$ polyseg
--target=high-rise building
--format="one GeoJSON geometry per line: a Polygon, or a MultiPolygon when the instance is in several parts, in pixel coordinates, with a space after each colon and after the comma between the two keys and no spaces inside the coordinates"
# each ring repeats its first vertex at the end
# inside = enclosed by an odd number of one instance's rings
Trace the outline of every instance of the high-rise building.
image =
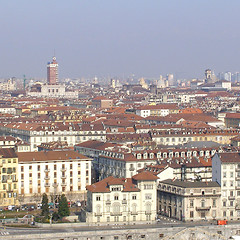
{"type": "Polygon", "coordinates": [[[52,62],[48,62],[47,67],[47,84],[52,85],[57,84],[58,82],[58,64],[56,60],[56,57],[53,57],[52,62]]]}

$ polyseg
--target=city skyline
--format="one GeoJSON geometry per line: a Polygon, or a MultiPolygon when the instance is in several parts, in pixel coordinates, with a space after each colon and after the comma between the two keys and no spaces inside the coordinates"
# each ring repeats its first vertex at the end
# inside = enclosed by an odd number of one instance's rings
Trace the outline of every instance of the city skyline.
{"type": "Polygon", "coordinates": [[[143,1],[127,1],[115,2],[107,1],[103,3],[98,1],[86,2],[80,1],[72,3],[60,1],[51,1],[51,3],[23,1],[20,6],[16,1],[2,3],[1,27],[2,31],[1,46],[0,77],[4,78],[13,76],[20,77],[24,74],[31,77],[46,78],[45,65],[55,52],[58,60],[61,64],[59,78],[72,78],[94,76],[128,76],[133,73],[138,76],[156,76],[170,73],[182,75],[181,78],[202,77],[205,69],[214,69],[215,73],[228,71],[235,72],[239,69],[237,57],[239,55],[238,44],[239,34],[236,30],[239,2],[233,1],[227,3],[223,1],[208,1],[194,2],[186,0],[178,2],[151,1],[147,3],[143,1]]]}

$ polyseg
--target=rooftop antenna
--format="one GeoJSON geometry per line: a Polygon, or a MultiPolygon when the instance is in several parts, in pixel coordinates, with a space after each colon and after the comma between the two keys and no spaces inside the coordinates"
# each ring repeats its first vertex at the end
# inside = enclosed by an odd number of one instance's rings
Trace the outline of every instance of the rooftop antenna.
{"type": "Polygon", "coordinates": [[[23,78],[24,78],[23,81],[23,87],[25,91],[26,85],[26,77],[24,73],[23,78]]]}

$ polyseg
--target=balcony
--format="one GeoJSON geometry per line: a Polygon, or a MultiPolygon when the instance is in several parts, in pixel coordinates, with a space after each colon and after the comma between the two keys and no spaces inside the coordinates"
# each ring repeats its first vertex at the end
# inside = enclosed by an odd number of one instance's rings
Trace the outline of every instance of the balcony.
{"type": "Polygon", "coordinates": [[[68,169],[64,168],[59,169],[63,172],[64,172],[68,169]]]}
{"type": "Polygon", "coordinates": [[[236,180],[240,180],[240,176],[236,176],[235,179],[236,180]]]}
{"type": "Polygon", "coordinates": [[[122,200],[122,204],[127,204],[127,200],[122,200]]]}
{"type": "Polygon", "coordinates": [[[240,186],[236,186],[235,188],[236,190],[240,190],[240,186]]]}
{"type": "Polygon", "coordinates": [[[151,212],[147,211],[145,211],[145,215],[151,215],[151,212]]]}
{"type": "Polygon", "coordinates": [[[45,180],[49,180],[51,178],[49,176],[45,176],[44,178],[45,180]]]}
{"type": "Polygon", "coordinates": [[[229,195],[228,200],[235,200],[235,196],[230,196],[229,195]]]}
{"type": "Polygon", "coordinates": [[[52,185],[55,189],[58,185],[58,183],[53,183],[52,185]]]}
{"type": "Polygon", "coordinates": [[[62,175],[61,177],[62,179],[66,179],[66,175],[62,175]]]}
{"type": "Polygon", "coordinates": [[[49,183],[45,183],[44,186],[46,187],[50,187],[50,184],[49,183]]]}
{"type": "Polygon", "coordinates": [[[3,183],[7,183],[7,179],[3,179],[2,182],[3,183]]]}
{"type": "Polygon", "coordinates": [[[94,214],[97,218],[98,217],[102,216],[102,213],[96,213],[94,214]]]}
{"type": "Polygon", "coordinates": [[[47,173],[50,171],[49,169],[45,169],[44,172],[47,173]]]}
{"type": "Polygon", "coordinates": [[[211,206],[208,206],[204,207],[196,207],[196,211],[209,211],[211,208],[211,206]]]}
{"type": "Polygon", "coordinates": [[[110,215],[113,216],[122,216],[122,213],[121,212],[117,212],[115,213],[111,212],[110,215]]]}
{"type": "Polygon", "coordinates": [[[138,215],[138,212],[131,212],[131,215],[138,215]]]}
{"type": "Polygon", "coordinates": [[[105,204],[106,203],[108,205],[112,204],[111,203],[111,201],[110,200],[106,200],[105,204]]]}
{"type": "Polygon", "coordinates": [[[62,185],[60,186],[66,186],[68,184],[64,182],[60,184],[62,185]]]}
{"type": "Polygon", "coordinates": [[[134,171],[136,169],[134,167],[130,167],[129,170],[130,171],[134,171]]]}
{"type": "Polygon", "coordinates": [[[235,170],[236,172],[240,172],[240,168],[236,168],[235,170]]]}

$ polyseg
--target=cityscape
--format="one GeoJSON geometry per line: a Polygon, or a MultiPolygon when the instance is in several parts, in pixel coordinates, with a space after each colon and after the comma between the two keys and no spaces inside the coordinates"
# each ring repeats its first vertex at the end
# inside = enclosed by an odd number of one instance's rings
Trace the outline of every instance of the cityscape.
{"type": "Polygon", "coordinates": [[[184,0],[181,6],[176,0],[172,4],[162,1],[110,3],[94,1],[90,3],[66,3],[54,1],[48,6],[38,1],[29,4],[24,0],[21,7],[13,15],[8,15],[13,3],[3,3],[6,10],[2,16],[4,34],[7,29],[23,29],[24,34],[30,34],[31,42],[18,38],[22,45],[10,41],[11,35],[6,35],[9,44],[1,40],[2,51],[0,63],[0,239],[91,240],[155,239],[166,240],[217,240],[240,239],[240,66],[235,58],[238,54],[238,33],[215,37],[217,20],[221,25],[221,29],[226,33],[238,23],[236,13],[240,3],[209,3],[209,9],[205,9],[206,4],[184,0]],[[219,16],[224,9],[228,18],[225,23],[219,16]],[[207,34],[198,39],[203,25],[207,34]],[[160,16],[154,14],[160,9],[166,9],[160,16]],[[231,44],[234,49],[234,56],[229,57],[231,44]],[[220,46],[222,57],[213,47],[220,46]],[[37,53],[32,61],[28,61],[33,52],[37,53]],[[26,11],[29,15],[22,18],[17,18],[26,11]],[[37,18],[42,10],[43,18],[37,18]],[[162,36],[155,27],[160,27],[162,36]],[[53,15],[47,16],[52,9],[53,15]],[[166,20],[166,16],[175,16],[166,20]],[[79,47],[75,41],[81,41],[79,47]],[[12,49],[7,55],[6,49],[12,49]],[[49,42],[49,48],[44,44],[49,42]],[[133,10],[137,5],[138,11],[133,10]],[[156,51],[160,58],[156,58],[156,51]]]}

